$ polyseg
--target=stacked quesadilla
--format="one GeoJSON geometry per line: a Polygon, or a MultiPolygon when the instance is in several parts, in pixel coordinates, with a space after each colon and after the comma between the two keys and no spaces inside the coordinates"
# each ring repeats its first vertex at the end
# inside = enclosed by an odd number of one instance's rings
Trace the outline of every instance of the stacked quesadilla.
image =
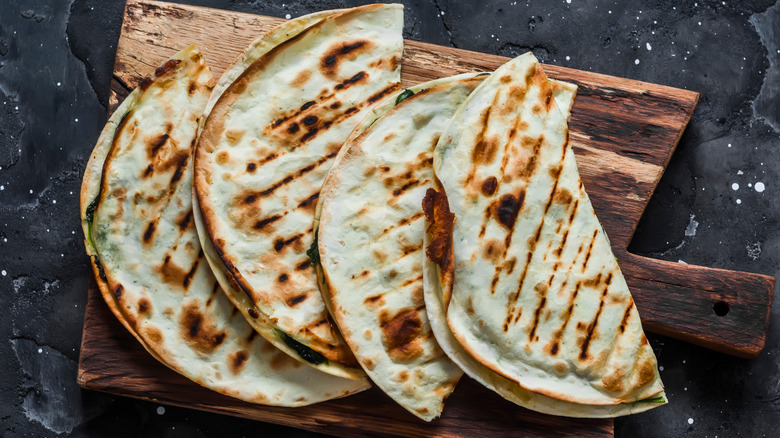
{"type": "Polygon", "coordinates": [[[666,402],[655,357],[642,330],[639,316],[605,234],[584,191],[568,139],[567,118],[574,94],[550,82],[531,53],[508,62],[483,82],[461,106],[436,146],[433,160],[435,183],[422,204],[429,223],[426,250],[428,257],[426,303],[433,328],[445,351],[470,375],[520,405],[550,413],[577,416],[615,416],[648,409],[666,402]]]}
{"type": "Polygon", "coordinates": [[[168,61],[131,93],[110,119],[93,152],[84,177],[81,195],[83,225],[87,250],[91,258],[100,291],[113,313],[150,353],[162,363],[199,384],[221,393],[252,402],[280,406],[301,406],[350,394],[368,388],[364,382],[332,377],[301,365],[259,337],[222,292],[217,281],[204,260],[193,221],[191,201],[192,159],[199,122],[212,86],[210,72],[196,48],[192,45],[168,61]]]}
{"type": "Polygon", "coordinates": [[[214,249],[215,270],[224,272],[231,299],[257,331],[271,343],[299,361],[328,373],[360,380],[363,375],[349,349],[332,323],[317,287],[316,277],[307,251],[313,240],[313,212],[324,176],[345,139],[370,106],[399,87],[403,19],[401,5],[370,5],[331,14],[271,48],[248,66],[217,99],[203,127],[197,149],[195,167],[195,188],[205,231],[214,249]]]}
{"type": "Polygon", "coordinates": [[[391,96],[372,110],[352,133],[340,151],[323,184],[315,221],[318,236],[320,289],[347,343],[370,378],[386,393],[410,412],[427,421],[440,416],[445,399],[453,390],[463,372],[443,354],[429,326],[423,295],[423,245],[424,225],[421,201],[432,180],[433,147],[455,111],[484,77],[469,74],[425,83],[391,96]]]}

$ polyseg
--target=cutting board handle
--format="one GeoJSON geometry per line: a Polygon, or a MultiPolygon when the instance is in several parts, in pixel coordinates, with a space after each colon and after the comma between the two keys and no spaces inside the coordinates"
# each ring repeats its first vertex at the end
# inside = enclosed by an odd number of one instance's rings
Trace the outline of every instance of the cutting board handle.
{"type": "Polygon", "coordinates": [[[678,339],[738,357],[753,358],[761,352],[765,344],[771,306],[774,293],[775,278],[757,274],[710,268],[652,259],[625,252],[617,252],[616,254],[641,316],[644,327],[647,331],[678,339]]]}

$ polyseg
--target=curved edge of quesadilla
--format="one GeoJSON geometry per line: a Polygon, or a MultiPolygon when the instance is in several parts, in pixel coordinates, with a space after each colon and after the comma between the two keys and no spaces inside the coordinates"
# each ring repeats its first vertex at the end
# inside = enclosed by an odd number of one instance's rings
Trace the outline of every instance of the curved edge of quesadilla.
{"type": "Polygon", "coordinates": [[[208,115],[219,98],[223,93],[250,65],[277,45],[297,35],[328,16],[345,11],[347,9],[333,9],[335,10],[320,11],[294,18],[281,24],[255,40],[227,67],[215,86],[207,103],[204,115],[208,115]]]}
{"type": "MultiPolygon", "coordinates": [[[[593,371],[578,362],[584,359],[591,359],[589,363],[593,362],[595,348],[591,348],[590,355],[585,355],[591,335],[581,337],[582,349],[577,345],[576,360],[572,360],[573,364],[562,361],[558,352],[560,348],[568,347],[561,342],[552,341],[544,352],[540,352],[531,360],[526,358],[527,363],[519,359],[523,355],[521,351],[533,352],[527,346],[535,342],[543,332],[535,330],[539,310],[530,313],[526,312],[524,323],[515,331],[532,338],[526,345],[526,350],[513,351],[512,341],[508,339],[498,348],[495,340],[485,340],[481,337],[494,336],[501,339],[506,337],[507,327],[513,327],[520,318],[520,312],[513,306],[519,295],[519,290],[510,295],[506,290],[492,298],[494,293],[481,295],[484,302],[476,303],[485,310],[497,306],[507,307],[504,298],[509,298],[508,316],[499,320],[476,320],[472,296],[465,292],[455,300],[453,287],[457,269],[475,269],[472,265],[461,263],[449,265],[439,272],[439,280],[441,284],[443,301],[447,323],[453,335],[461,346],[474,358],[497,373],[528,390],[566,401],[591,405],[615,405],[653,399],[663,392],[663,387],[658,374],[655,357],[642,332],[633,302],[629,297],[624,317],[621,308],[624,324],[627,320],[631,326],[621,327],[621,334],[623,329],[637,340],[629,355],[640,365],[633,363],[622,365],[615,363],[617,357],[603,357],[603,360],[610,359],[610,374],[602,377],[576,377],[582,374],[595,375],[593,371]],[[559,357],[555,364],[545,359],[546,355],[555,356],[559,357]],[[507,359],[504,355],[507,351],[513,355],[513,359],[507,359]],[[628,372],[632,375],[630,381],[622,376],[628,372]],[[575,365],[579,366],[575,374],[571,369],[575,365]],[[521,331],[526,327],[530,330],[530,334],[521,331]],[[498,349],[506,350],[504,354],[499,354],[498,349]],[[503,321],[503,332],[500,326],[503,321]],[[534,320],[533,328],[529,328],[534,320]]],[[[580,209],[576,211],[582,216],[594,216],[590,219],[586,218],[579,220],[584,224],[592,220],[596,222],[593,239],[602,252],[612,253],[601,226],[598,222],[579,178],[574,155],[568,142],[568,130],[565,123],[569,113],[564,109],[571,108],[571,104],[565,105],[557,111],[551,111],[553,106],[558,106],[554,99],[556,92],[560,95],[565,95],[564,90],[556,90],[556,84],[550,85],[544,72],[535,57],[529,53],[508,62],[494,72],[495,80],[486,80],[469,98],[454,117],[450,127],[457,126],[456,123],[464,123],[464,116],[475,121],[479,118],[481,128],[455,128],[453,132],[449,128],[437,146],[434,158],[434,176],[441,179],[439,185],[442,189],[447,188],[441,181],[448,181],[455,190],[458,208],[464,208],[468,203],[464,201],[469,193],[474,194],[470,199],[483,199],[473,192],[469,192],[467,188],[462,188],[458,175],[466,175],[466,181],[471,181],[477,168],[477,162],[489,156],[493,157],[486,160],[489,164],[495,155],[478,156],[478,160],[466,150],[468,144],[459,149],[454,146],[461,140],[457,136],[464,136],[470,140],[486,138],[490,135],[495,135],[497,140],[506,133],[500,128],[509,123],[515,123],[513,129],[506,128],[510,139],[515,137],[517,128],[522,125],[522,131],[527,131],[529,123],[535,123],[534,132],[543,129],[543,137],[528,137],[529,145],[554,144],[563,147],[562,161],[557,171],[550,167],[549,176],[553,181],[549,186],[563,190],[565,185],[558,186],[558,177],[565,173],[568,179],[576,178],[579,184],[580,209]],[[514,106],[510,103],[514,100],[525,102],[526,92],[532,99],[546,99],[542,104],[537,103],[531,109],[532,100],[523,113],[526,117],[520,126],[517,120],[524,108],[514,106]],[[487,131],[492,108],[505,108],[511,111],[501,110],[494,114],[498,119],[499,127],[493,126],[494,132],[497,128],[499,133],[487,131]],[[461,160],[471,161],[476,160],[468,174],[463,172],[461,160]],[[508,93],[500,94],[501,86],[499,82],[509,89],[508,93]],[[440,174],[442,166],[447,166],[448,173],[440,174]],[[521,86],[525,75],[525,87],[521,86]],[[503,120],[511,116],[513,120],[503,120]],[[518,85],[511,87],[513,81],[518,85]],[[546,104],[547,112],[543,111],[546,104]]],[[[548,211],[544,208],[546,197],[539,201],[539,193],[526,192],[526,186],[517,184],[521,191],[518,195],[507,193],[502,196],[500,206],[497,201],[489,206],[490,216],[485,216],[485,223],[495,215],[495,221],[509,230],[507,236],[511,237],[514,230],[519,228],[515,222],[518,212],[533,212],[548,211]],[[527,210],[519,208],[529,203],[529,198],[534,198],[527,210]],[[505,208],[504,203],[509,196],[512,205],[505,208]],[[542,202],[540,207],[534,207],[533,202],[542,202]],[[524,198],[525,203],[516,201],[524,198]]],[[[542,153],[546,154],[548,158],[535,158],[521,157],[516,166],[523,165],[532,169],[530,176],[521,176],[519,181],[528,183],[527,177],[533,176],[533,169],[539,167],[537,160],[547,160],[545,166],[551,166],[550,162],[554,162],[556,155],[550,147],[532,149],[534,157],[542,153]]],[[[526,272],[536,272],[527,270],[527,266],[531,262],[531,254],[544,222],[542,218],[535,238],[531,230],[529,239],[515,237],[511,242],[520,242],[517,246],[529,245],[526,268],[515,269],[520,277],[520,288],[523,287],[526,272]]],[[[618,289],[626,288],[626,293],[618,292],[623,296],[627,294],[627,288],[613,256],[605,260],[614,269],[608,274],[599,274],[598,278],[609,287],[611,280],[618,289]]],[[[464,228],[458,229],[458,223],[453,220],[448,229],[454,239],[466,239],[471,248],[476,248],[474,238],[467,234],[464,228]]],[[[466,289],[473,291],[478,285],[472,277],[465,272],[466,289]]],[[[602,298],[602,305],[594,305],[595,319],[599,317],[607,288],[597,294],[602,298]]],[[[499,273],[504,269],[511,273],[517,260],[512,260],[505,269],[503,264],[495,268],[499,273]]],[[[545,303],[544,295],[537,291],[537,295],[529,295],[530,299],[538,295],[537,305],[540,309],[545,303]]],[[[571,205],[571,190],[576,190],[576,183],[574,189],[568,188],[569,197],[561,198],[560,204],[571,205]]],[[[486,198],[480,202],[484,203],[494,199],[495,189],[485,193],[483,189],[486,198]]],[[[453,195],[442,191],[440,195],[446,199],[448,204],[452,204],[453,195]]],[[[578,324],[589,333],[587,322],[578,324]]],[[[495,232],[501,229],[498,224],[491,223],[495,232]]],[[[590,284],[583,279],[583,290],[590,284]]],[[[483,265],[497,262],[482,260],[483,265]]],[[[493,286],[499,277],[494,273],[493,286]]],[[[514,290],[516,285],[502,287],[514,290]]],[[[535,345],[549,345],[543,341],[535,345]]],[[[478,145],[486,146],[479,140],[478,145]]],[[[548,305],[547,313],[552,312],[548,305]]],[[[543,181],[548,181],[543,177],[539,177],[543,181]]],[[[589,255],[582,258],[587,261],[589,255]]],[[[562,289],[566,283],[559,285],[562,289]]],[[[580,297],[586,296],[581,292],[580,297]]],[[[539,172],[540,175],[548,172],[539,172]]],[[[435,236],[432,242],[436,243],[435,236]]],[[[491,255],[488,250],[485,254],[491,255]]],[[[579,291],[579,282],[576,287],[579,291]]],[[[565,236],[562,241],[566,243],[565,236]]],[[[480,278],[484,284],[484,278],[480,278]]],[[[461,222],[465,219],[459,218],[461,222]]]]}
{"type": "MultiPolygon", "coordinates": [[[[668,402],[664,392],[649,399],[631,403],[624,403],[616,405],[584,405],[560,400],[526,390],[514,382],[497,374],[471,357],[453,336],[446,321],[438,270],[438,266],[425,256],[424,263],[424,298],[429,321],[437,341],[449,358],[455,363],[470,377],[507,400],[521,407],[546,414],[582,418],[607,418],[645,412],[668,402]]],[[[430,225],[426,220],[426,232],[424,236],[424,249],[429,248],[431,237],[429,233],[430,225]]]]}
{"type": "MultiPolygon", "coordinates": [[[[430,421],[440,416],[446,399],[453,391],[462,374],[461,370],[446,357],[433,339],[424,314],[421,321],[413,317],[398,319],[413,325],[415,321],[420,321],[421,337],[411,340],[404,338],[405,344],[388,348],[386,342],[372,335],[373,341],[365,337],[369,330],[380,331],[380,322],[374,327],[364,327],[367,331],[358,335],[355,331],[355,323],[350,324],[347,308],[352,309],[352,305],[341,303],[338,297],[355,288],[337,288],[325,268],[328,258],[327,248],[319,245],[324,237],[320,234],[318,244],[310,250],[319,254],[320,262],[315,264],[318,283],[328,309],[365,372],[388,395],[408,411],[422,420],[430,421]],[[341,291],[334,296],[333,291],[341,291]]],[[[463,100],[479,81],[474,79],[478,73],[443,78],[417,85],[388,96],[376,104],[354,129],[340,150],[324,181],[315,213],[315,231],[321,232],[323,207],[335,202],[344,178],[351,179],[352,172],[341,176],[340,169],[350,165],[350,157],[365,149],[361,139],[382,123],[382,119],[403,110],[408,105],[421,105],[417,99],[429,99],[433,96],[441,96],[443,104],[448,104],[456,97],[447,91],[458,85],[459,98],[463,100]]],[[[413,299],[410,289],[406,300],[402,294],[388,295],[388,302],[396,302],[396,308],[382,306],[382,312],[407,315],[401,307],[408,310],[422,304],[422,296],[413,299]]],[[[415,134],[416,147],[414,151],[419,150],[421,144],[430,145],[430,155],[433,151],[433,143],[438,137],[439,130],[431,133],[432,139],[417,141],[420,134],[415,134]]],[[[387,292],[392,294],[396,287],[388,285],[387,292]]],[[[461,102],[452,105],[452,113],[461,102]]],[[[447,120],[438,123],[446,126],[447,120]]],[[[387,325],[396,324],[388,320],[387,325]]]]}
{"type": "MultiPolygon", "coordinates": [[[[82,177],[82,184],[80,194],[80,219],[84,240],[85,249],[90,261],[90,265],[99,291],[110,310],[119,321],[138,342],[158,361],[165,363],[160,357],[144,340],[119,309],[106,282],[106,277],[92,238],[91,228],[94,216],[94,212],[100,196],[100,188],[104,163],[111,149],[114,137],[123,120],[144,95],[141,87],[136,87],[123,101],[109,118],[93,149],[82,177]]],[[[197,46],[191,45],[176,54],[171,58],[182,60],[197,52],[197,46]]],[[[160,79],[175,74],[173,70],[156,76],[146,87],[157,87],[160,79]]]]}
{"type": "MultiPolygon", "coordinates": [[[[218,288],[209,267],[199,262],[196,231],[189,220],[190,213],[191,153],[197,128],[197,119],[211,88],[211,76],[201,54],[191,45],[158,70],[153,79],[146,79],[136,93],[107,125],[97,144],[82,183],[82,198],[86,200],[96,193],[98,201],[83,202],[82,219],[88,227],[85,241],[93,255],[105,258],[100,292],[117,291],[104,296],[112,312],[151,355],[161,363],[198,384],[222,394],[250,402],[275,406],[302,406],[346,396],[367,389],[368,384],[325,375],[300,364],[259,337],[218,288]],[[128,245],[113,245],[110,236],[123,237],[124,227],[120,224],[128,208],[102,212],[104,202],[114,205],[125,202],[137,202],[146,206],[157,204],[154,195],[147,197],[137,190],[138,198],[120,194],[138,188],[134,182],[143,183],[154,193],[161,181],[171,186],[163,191],[165,219],[158,228],[163,238],[173,229],[181,239],[168,248],[166,240],[159,245],[138,251],[134,246],[123,253],[115,250],[128,245]],[[181,275],[175,262],[193,263],[183,282],[187,302],[181,301],[181,275]],[[126,139],[134,126],[140,136],[120,145],[117,138],[124,129],[126,139]],[[153,266],[145,260],[155,252],[162,259],[162,250],[166,255],[163,265],[153,266]],[[155,117],[154,111],[159,105],[174,109],[162,118],[155,117]],[[181,113],[167,100],[186,103],[181,113]],[[145,271],[154,271],[153,275],[142,275],[136,266],[145,264],[145,271]],[[112,188],[110,181],[122,184],[123,179],[133,184],[112,188]],[[162,159],[147,162],[148,153],[162,159]],[[152,131],[145,130],[144,121],[150,121],[152,131]]],[[[148,243],[142,226],[132,228],[144,237],[144,246],[148,243]]]]}
{"type": "MultiPolygon", "coordinates": [[[[340,344],[328,352],[318,351],[303,338],[284,331],[253,303],[251,315],[247,307],[239,306],[242,313],[253,327],[270,342],[278,348],[288,353],[294,358],[305,364],[330,374],[355,380],[362,380],[366,377],[339,334],[335,333],[340,344]],[[344,360],[337,361],[328,359],[325,354],[342,355],[344,360]],[[253,317],[255,312],[259,317],[253,317]]],[[[212,237],[215,233],[213,221],[214,209],[210,202],[203,202],[208,196],[208,184],[206,172],[198,163],[201,153],[196,151],[195,158],[196,166],[194,192],[199,203],[202,222],[202,229],[207,235],[213,249],[212,255],[216,255],[219,267],[213,269],[223,271],[227,280],[232,287],[225,290],[236,303],[250,302],[244,291],[249,288],[247,281],[222,252],[216,242],[212,237]]],[[[403,10],[403,6],[399,4],[374,4],[338,11],[303,29],[291,39],[286,39],[263,54],[269,57],[276,56],[274,50],[294,39],[302,39],[309,31],[318,32],[321,24],[332,19],[328,24],[342,19],[346,20],[352,18],[356,12],[373,11],[383,8],[396,14],[403,10]]],[[[266,56],[261,56],[235,79],[216,100],[209,116],[214,116],[214,112],[227,111],[219,106],[229,107],[239,91],[231,94],[231,89],[246,85],[240,80],[246,77],[252,69],[252,74],[266,67],[262,64],[266,56]]],[[[202,143],[212,143],[208,126],[204,126],[198,148],[200,152],[202,143]]],[[[363,74],[347,80],[357,81],[367,76],[363,74]]],[[[344,84],[338,84],[337,89],[344,88],[344,84]]]]}

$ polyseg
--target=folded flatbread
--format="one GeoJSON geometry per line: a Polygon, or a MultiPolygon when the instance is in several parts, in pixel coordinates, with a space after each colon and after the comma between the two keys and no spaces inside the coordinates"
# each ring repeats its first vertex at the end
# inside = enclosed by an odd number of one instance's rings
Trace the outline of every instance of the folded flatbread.
{"type": "MultiPolygon", "coordinates": [[[[491,385],[501,394],[511,382],[521,387],[515,398],[522,400],[529,392],[563,402],[592,406],[612,406],[643,401],[645,409],[665,403],[655,356],[643,332],[631,295],[581,182],[568,138],[567,120],[569,105],[556,105],[555,90],[530,52],[503,65],[479,86],[458,111],[437,145],[434,155],[435,188],[426,195],[424,206],[430,224],[426,251],[435,266],[430,267],[439,302],[452,338],[441,336],[440,341],[449,354],[480,382],[499,376],[491,385]],[[465,353],[477,363],[456,360],[465,353]]],[[[537,397],[523,406],[566,415],[591,416],[587,411],[572,411],[571,406],[553,405],[537,397]]],[[[636,404],[623,409],[593,411],[593,416],[630,413],[636,404]]],[[[427,306],[435,330],[437,317],[431,309],[437,307],[433,300],[427,306]]]]}
{"type": "Polygon", "coordinates": [[[317,287],[316,276],[306,252],[313,240],[313,212],[324,176],[342,144],[369,106],[399,87],[403,19],[401,5],[370,5],[332,14],[276,45],[254,61],[219,97],[205,122],[197,149],[195,167],[195,189],[206,232],[231,286],[227,292],[247,319],[263,337],[298,360],[331,374],[358,379],[365,378],[357,363],[330,319],[317,287]]]}
{"type": "Polygon", "coordinates": [[[211,74],[196,48],[192,45],[168,61],[131,93],[110,119],[96,145],[84,176],[81,195],[81,211],[87,251],[91,258],[100,292],[115,315],[154,357],[167,366],[199,384],[224,394],[252,402],[280,406],[301,406],[350,394],[366,388],[364,382],[333,377],[302,365],[274,347],[257,334],[225,296],[204,260],[192,218],[191,197],[192,157],[199,120],[211,90],[211,74]]]}
{"type": "Polygon", "coordinates": [[[388,395],[413,414],[427,421],[437,418],[463,372],[441,351],[433,336],[425,310],[422,275],[424,222],[421,201],[432,180],[432,161],[433,149],[442,131],[460,105],[483,78],[470,74],[428,82],[391,96],[375,108],[350,136],[340,151],[323,184],[315,220],[320,262],[316,267],[321,279],[321,291],[343,336],[368,376],[388,395]]]}

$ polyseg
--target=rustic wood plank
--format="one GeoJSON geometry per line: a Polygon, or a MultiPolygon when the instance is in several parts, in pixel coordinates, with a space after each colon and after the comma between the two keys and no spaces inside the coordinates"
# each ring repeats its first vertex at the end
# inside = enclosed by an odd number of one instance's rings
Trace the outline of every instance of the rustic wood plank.
{"type": "MultiPolygon", "coordinates": [[[[576,83],[580,87],[570,122],[570,136],[585,185],[620,262],[647,330],[744,357],[756,356],[764,344],[774,286],[772,277],[658,261],[627,253],[627,247],[642,214],[698,101],[698,94],[689,91],[546,64],[545,69],[551,77],[576,83]]],[[[406,436],[612,436],[612,421],[585,421],[546,416],[520,409],[466,378],[448,402],[443,418],[430,425],[419,421],[376,390],[343,399],[304,408],[288,409],[252,405],[207,391],[161,365],[148,355],[112,316],[93,287],[89,293],[79,371],[79,384],[85,388],[293,426],[343,436],[382,434],[406,436]]],[[[138,82],[177,51],[192,43],[199,45],[215,75],[219,75],[250,42],[285,20],[281,19],[152,1],[128,0],[115,65],[111,102],[113,109],[138,82]]],[[[470,71],[489,71],[504,63],[507,58],[406,40],[402,77],[405,86],[439,77],[470,71]]]]}
{"type": "Polygon", "coordinates": [[[90,285],[84,328],[78,378],[79,385],[85,388],[168,404],[264,421],[344,437],[354,437],[378,434],[392,436],[415,437],[539,437],[560,436],[600,438],[613,436],[613,420],[573,419],[544,415],[520,408],[505,400],[466,377],[461,380],[455,392],[447,401],[442,417],[428,424],[407,412],[376,388],[350,397],[300,408],[282,408],[254,405],[213,392],[194,383],[164,366],[151,357],[111,314],[97,290],[93,280],[90,285]]]}

